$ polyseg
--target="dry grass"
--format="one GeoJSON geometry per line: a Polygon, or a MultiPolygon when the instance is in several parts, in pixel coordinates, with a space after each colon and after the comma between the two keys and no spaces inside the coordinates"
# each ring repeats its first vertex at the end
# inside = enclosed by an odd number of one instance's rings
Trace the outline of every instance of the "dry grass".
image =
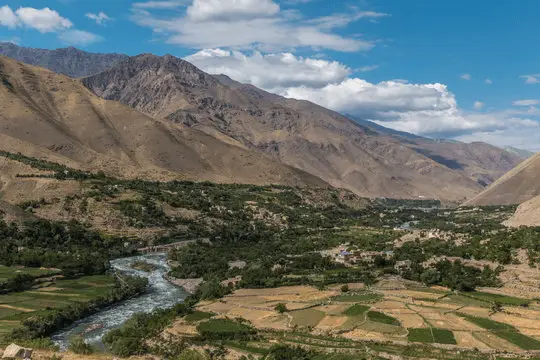
{"type": "Polygon", "coordinates": [[[488,349],[490,348],[486,344],[479,340],[475,337],[472,335],[474,334],[469,331],[454,331],[453,333],[459,347],[472,348],[484,349],[488,349]]]}

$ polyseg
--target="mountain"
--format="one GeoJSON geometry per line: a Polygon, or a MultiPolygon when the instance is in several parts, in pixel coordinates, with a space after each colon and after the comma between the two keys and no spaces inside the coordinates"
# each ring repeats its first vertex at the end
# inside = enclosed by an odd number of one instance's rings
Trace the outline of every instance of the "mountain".
{"type": "Polygon", "coordinates": [[[520,156],[526,159],[534,155],[534,153],[530,151],[516,148],[514,147],[505,147],[505,150],[510,153],[520,156]]]}
{"type": "Polygon", "coordinates": [[[464,205],[492,205],[515,204],[520,204],[530,200],[535,197],[540,195],[540,182],[537,180],[540,173],[540,153],[531,157],[523,162],[493,183],[490,187],[465,203],[464,205]]]}
{"type": "MultiPolygon", "coordinates": [[[[167,121],[157,120],[119,103],[102,99],[98,97],[82,85],[81,81],[40,68],[20,63],[0,55],[0,150],[17,153],[64,164],[70,167],[96,171],[101,169],[112,175],[131,178],[136,177],[158,180],[206,180],[216,182],[263,184],[273,183],[295,185],[328,186],[325,182],[311,175],[280,163],[263,154],[251,151],[243,147],[225,143],[200,131],[167,121]]],[[[28,173],[18,168],[10,170],[7,163],[3,168],[0,184],[0,191],[10,186],[19,189],[23,181],[11,181],[16,173],[28,173]]]]}
{"type": "Polygon", "coordinates": [[[491,184],[520,163],[527,158],[521,156],[483,142],[478,142],[466,143],[454,141],[433,140],[424,138],[413,140],[408,145],[413,149],[437,162],[457,171],[461,172],[485,187],[491,184]]]}
{"type": "Polygon", "coordinates": [[[540,196],[537,196],[526,202],[520,205],[513,216],[505,222],[505,225],[512,227],[529,226],[536,227],[540,226],[540,196]]]}
{"type": "Polygon", "coordinates": [[[133,58],[117,54],[92,54],[72,48],[52,50],[22,48],[9,43],[0,43],[0,52],[32,64],[39,64],[54,71],[75,77],[95,74],[83,80],[91,89],[104,98],[120,101],[151,116],[204,132],[228,144],[268,154],[278,161],[304,170],[340,187],[344,187],[366,196],[411,197],[432,197],[455,200],[471,197],[521,161],[526,154],[513,152],[511,157],[503,150],[481,143],[465,144],[457,142],[437,141],[390,129],[358,118],[353,123],[346,117],[307,102],[286,99],[263,91],[253,86],[239,83],[223,75],[209,76],[185,61],[168,56],[161,58],[149,54],[133,58]],[[446,182],[447,178],[456,179],[451,185],[446,182]]]}
{"type": "Polygon", "coordinates": [[[372,121],[366,120],[359,117],[348,114],[345,114],[345,116],[353,120],[360,125],[367,128],[371,129],[376,132],[382,135],[391,136],[397,137],[405,139],[427,139],[425,138],[411,133],[400,131],[385,127],[376,123],[372,121]]]}
{"type": "Polygon", "coordinates": [[[432,139],[415,135],[410,133],[394,130],[380,125],[373,122],[348,115],[348,117],[363,126],[367,127],[380,134],[393,137],[398,139],[407,146],[425,156],[451,169],[461,172],[470,178],[476,181],[483,186],[489,185],[523,161],[534,154],[523,150],[512,148],[502,149],[483,142],[464,143],[459,141],[443,139],[432,139]]]}
{"type": "Polygon", "coordinates": [[[85,52],[72,47],[53,50],[27,48],[18,46],[12,43],[4,42],[0,42],[0,54],[28,64],[46,68],[57,73],[67,75],[73,77],[80,77],[95,74],[105,70],[128,58],[128,56],[120,54],[97,54],[85,52]]]}
{"type": "Polygon", "coordinates": [[[321,178],[336,187],[343,187],[365,196],[378,197],[416,198],[420,197],[459,200],[472,196],[481,190],[482,186],[472,179],[429,158],[394,138],[380,135],[368,128],[360,125],[339,114],[309,102],[289,99],[268,93],[253,86],[239,83],[224,76],[212,76],[203,72],[188,62],[169,55],[162,57],[146,54],[131,58],[104,72],[84,78],[83,83],[96,94],[106,99],[121,102],[153,117],[200,130],[225,141],[268,154],[286,164],[298,168],[321,178]]]}

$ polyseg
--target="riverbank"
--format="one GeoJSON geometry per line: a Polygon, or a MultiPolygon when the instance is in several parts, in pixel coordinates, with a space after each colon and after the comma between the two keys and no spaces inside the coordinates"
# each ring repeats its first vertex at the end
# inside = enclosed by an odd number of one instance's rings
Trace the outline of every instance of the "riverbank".
{"type": "Polygon", "coordinates": [[[203,282],[203,278],[183,279],[178,279],[174,277],[170,276],[167,272],[164,276],[165,279],[174,285],[180,287],[190,294],[195,294],[198,289],[203,282]]]}
{"type": "Polygon", "coordinates": [[[148,291],[141,296],[127,300],[74,323],[73,325],[52,336],[53,341],[63,350],[67,349],[69,341],[73,336],[81,336],[89,343],[99,348],[104,348],[101,339],[108,331],[119,327],[134,315],[138,313],[149,313],[159,309],[166,309],[183,302],[189,294],[181,288],[166,280],[165,275],[170,271],[165,254],[150,254],[119,259],[111,261],[111,267],[116,271],[131,276],[136,276],[147,279],[149,284],[148,291]],[[143,261],[147,262],[156,268],[150,273],[133,268],[133,264],[143,261]]]}

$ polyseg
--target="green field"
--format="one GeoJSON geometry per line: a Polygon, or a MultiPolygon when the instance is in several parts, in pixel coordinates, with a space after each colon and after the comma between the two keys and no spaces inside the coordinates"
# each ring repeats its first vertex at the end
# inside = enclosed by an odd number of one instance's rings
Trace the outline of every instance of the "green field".
{"type": "Polygon", "coordinates": [[[386,324],[395,326],[399,326],[401,325],[399,321],[395,318],[380,312],[374,311],[369,311],[367,314],[367,318],[371,321],[386,324]]]}
{"type": "Polygon", "coordinates": [[[472,292],[467,294],[463,296],[465,296],[474,298],[479,300],[493,303],[497,302],[504,305],[517,306],[525,306],[530,304],[531,300],[502,295],[483,292],[472,292]]]}
{"type": "Polygon", "coordinates": [[[0,283],[4,282],[11,279],[20,274],[27,274],[37,278],[39,277],[50,276],[59,274],[60,270],[43,269],[39,268],[17,267],[0,266],[0,283]]]}
{"type": "Polygon", "coordinates": [[[368,292],[361,292],[359,293],[355,293],[336,296],[331,298],[332,301],[341,302],[349,302],[368,303],[375,302],[380,300],[384,297],[379,294],[368,292]]]}
{"type": "Polygon", "coordinates": [[[435,343],[456,345],[457,343],[455,338],[452,332],[448,330],[443,329],[429,328],[418,328],[416,329],[409,329],[408,340],[412,342],[431,343],[435,343]]]}
{"type": "Polygon", "coordinates": [[[498,322],[490,319],[484,318],[474,317],[466,314],[458,313],[458,315],[475,324],[512,343],[525,350],[540,350],[540,341],[520,333],[517,329],[510,325],[498,322]]]}
{"type": "Polygon", "coordinates": [[[255,333],[255,330],[251,327],[247,325],[243,324],[227,319],[212,319],[208,321],[200,323],[197,327],[198,332],[204,337],[208,339],[222,340],[233,339],[237,339],[244,338],[255,333]]]}
{"type": "Polygon", "coordinates": [[[4,295],[0,295],[0,334],[5,333],[19,326],[21,321],[27,318],[37,315],[44,315],[55,309],[66,307],[75,302],[86,302],[108,293],[115,283],[114,278],[103,275],[97,276],[90,276],[72,280],[58,280],[46,291],[48,289],[32,290],[4,295]]]}
{"type": "Polygon", "coordinates": [[[352,317],[355,316],[360,316],[366,313],[370,308],[371,307],[363,305],[357,304],[355,304],[343,312],[344,315],[352,317]]]}
{"type": "Polygon", "coordinates": [[[185,316],[184,320],[191,323],[196,322],[198,322],[204,320],[209,319],[215,315],[212,313],[199,311],[195,311],[185,316]]]}
{"type": "Polygon", "coordinates": [[[301,310],[293,311],[289,313],[293,317],[292,325],[296,325],[300,327],[314,327],[325,317],[325,313],[321,311],[312,309],[301,310]]]}

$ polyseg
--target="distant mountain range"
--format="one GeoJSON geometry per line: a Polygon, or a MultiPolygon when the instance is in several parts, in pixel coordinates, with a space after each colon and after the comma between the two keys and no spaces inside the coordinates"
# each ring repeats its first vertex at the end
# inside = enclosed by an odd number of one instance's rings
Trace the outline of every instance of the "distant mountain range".
{"type": "Polygon", "coordinates": [[[194,179],[233,182],[304,184],[343,187],[367,197],[426,198],[460,201],[473,196],[524,159],[526,154],[507,151],[484,143],[469,144],[437,141],[388,129],[367,121],[347,117],[309,102],[283,98],[252,86],[239,83],[225,76],[206,74],[188,62],[169,55],[162,57],[147,54],[131,57],[115,54],[90,54],[76,49],[42,50],[20,48],[12,44],[0,44],[0,53],[31,64],[48,68],[55,72],[84,79],[73,80],[36,68],[26,67],[2,57],[3,76],[11,86],[1,86],[4,106],[9,110],[0,115],[0,137],[8,138],[0,147],[23,152],[38,153],[62,161],[75,161],[78,165],[117,171],[127,176],[155,176],[156,172],[167,178],[178,176],[194,179]],[[44,118],[49,125],[43,129],[44,118]]]}

